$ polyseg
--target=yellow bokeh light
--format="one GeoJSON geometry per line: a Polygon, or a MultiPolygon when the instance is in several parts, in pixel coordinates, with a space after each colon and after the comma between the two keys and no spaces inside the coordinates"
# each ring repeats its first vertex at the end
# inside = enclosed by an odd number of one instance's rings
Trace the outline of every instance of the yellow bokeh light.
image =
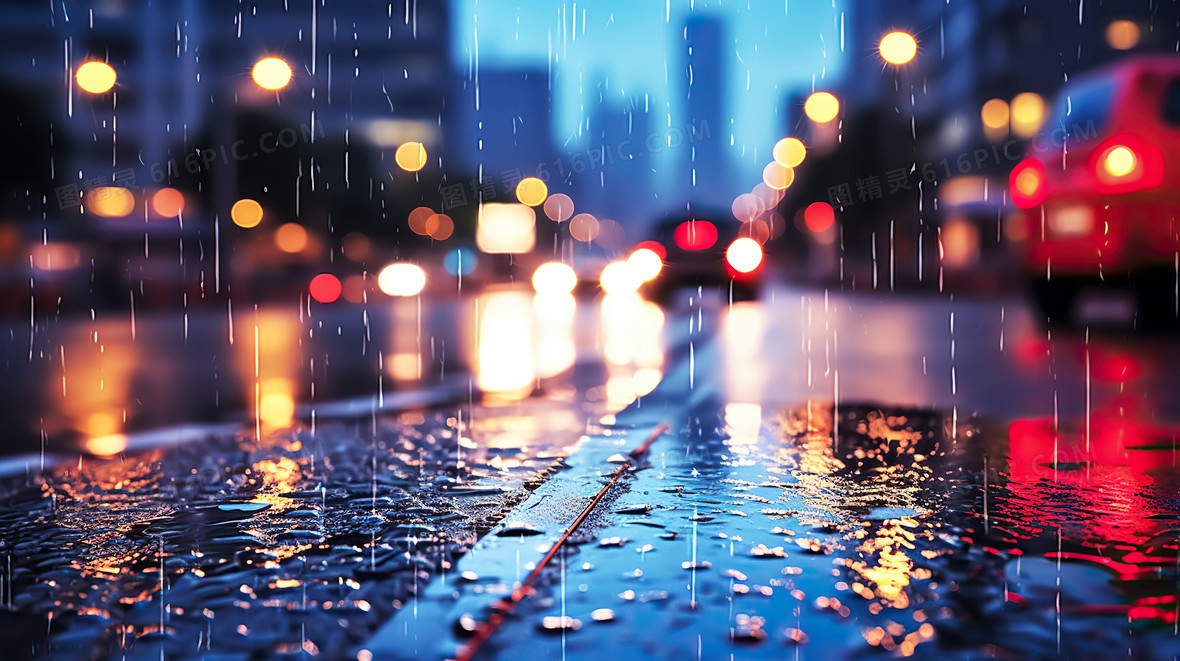
{"type": "Polygon", "coordinates": [[[1031,196],[1037,191],[1041,184],[1041,178],[1037,171],[1031,168],[1025,168],[1015,179],[1014,184],[1017,191],[1026,196],[1031,196]]]}
{"type": "Polygon", "coordinates": [[[663,266],[663,261],[659,255],[651,249],[645,248],[640,248],[632,253],[627,260],[634,270],[637,276],[644,281],[650,281],[657,277],[661,271],[663,266]]]}
{"type": "Polygon", "coordinates": [[[75,76],[75,80],[82,89],[93,94],[102,94],[110,90],[115,84],[117,77],[115,70],[108,64],[98,61],[88,61],[78,67],[75,76]]]}
{"type": "Polygon", "coordinates": [[[981,119],[985,127],[991,129],[1005,129],[1009,120],[1009,107],[1008,103],[1001,99],[993,98],[984,103],[981,109],[981,119]]]}
{"type": "Polygon", "coordinates": [[[378,287],[386,294],[392,296],[408,297],[417,295],[424,289],[426,282],[426,274],[418,265],[407,263],[394,263],[385,267],[378,275],[378,287]]]}
{"type": "Polygon", "coordinates": [[[548,190],[547,186],[541,179],[534,177],[528,177],[521,180],[516,187],[516,196],[521,203],[534,207],[543,204],[548,195],[548,190]]]}
{"type": "Polygon", "coordinates": [[[1138,43],[1140,39],[1140,28],[1135,22],[1128,20],[1115,20],[1108,25],[1105,34],[1106,40],[1109,46],[1117,50],[1127,50],[1135,47],[1138,43]]]}
{"type": "Polygon", "coordinates": [[[628,294],[636,292],[643,281],[635,267],[627,262],[613,262],[605,267],[600,276],[600,285],[607,294],[628,294]]]}
{"type": "Polygon", "coordinates": [[[395,160],[399,167],[408,172],[416,172],[422,169],[425,165],[427,161],[427,153],[422,143],[416,142],[407,142],[399,146],[395,153],[395,160]]]}
{"type": "Polygon", "coordinates": [[[568,265],[556,262],[544,263],[537,268],[532,277],[532,283],[535,291],[539,294],[570,294],[576,287],[578,278],[573,268],[568,265]]]}
{"type": "Polygon", "coordinates": [[[764,168],[763,175],[763,181],[771,188],[777,190],[783,190],[790,186],[794,178],[794,169],[776,161],[772,161],[764,168]]]}
{"type": "Polygon", "coordinates": [[[231,218],[235,224],[243,228],[252,228],[257,226],[261,222],[263,215],[263,211],[261,205],[254,200],[248,198],[239,200],[231,207],[231,218]]]}
{"type": "Polygon", "coordinates": [[[256,84],[267,90],[278,90],[283,88],[290,82],[292,75],[292,70],[286,62],[276,57],[268,57],[258,60],[252,70],[252,77],[256,84]]]}
{"type": "Polygon", "coordinates": [[[1040,129],[1044,121],[1046,113],[1046,107],[1044,99],[1038,94],[1031,92],[1025,92],[1014,97],[1010,105],[1011,119],[1011,126],[1014,133],[1021,137],[1031,137],[1040,129]]]}
{"type": "Polygon", "coordinates": [[[806,155],[806,149],[803,143],[795,137],[789,137],[781,140],[774,146],[772,154],[775,161],[785,166],[792,168],[796,167],[803,162],[806,155]]]}
{"type": "Polygon", "coordinates": [[[285,223],[277,229],[274,235],[274,240],[277,247],[282,251],[288,253],[298,253],[304,250],[308,243],[308,234],[305,228],[301,225],[297,223],[285,223]]]}
{"type": "Polygon", "coordinates": [[[123,217],[128,215],[135,209],[135,198],[133,193],[127,189],[119,187],[98,187],[87,192],[85,197],[86,209],[97,215],[105,217],[123,217]]]}
{"type": "Polygon", "coordinates": [[[1135,166],[1135,155],[1131,150],[1123,146],[1118,146],[1108,152],[1104,161],[1104,166],[1107,172],[1115,176],[1123,176],[1131,172],[1135,166]]]}
{"type": "Polygon", "coordinates": [[[835,96],[828,92],[817,92],[810,95],[807,99],[804,105],[804,113],[813,121],[819,123],[826,123],[831,121],[836,117],[839,112],[839,102],[835,96]]]}
{"type": "Polygon", "coordinates": [[[916,41],[911,35],[904,32],[895,31],[887,34],[882,38],[879,44],[879,51],[883,59],[892,64],[900,65],[908,62],[916,56],[917,46],[916,41]]]}

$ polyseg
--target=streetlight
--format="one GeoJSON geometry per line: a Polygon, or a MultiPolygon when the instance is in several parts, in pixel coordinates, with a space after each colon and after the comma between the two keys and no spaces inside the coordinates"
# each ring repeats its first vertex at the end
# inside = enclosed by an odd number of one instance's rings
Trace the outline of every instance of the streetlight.
{"type": "Polygon", "coordinates": [[[804,111],[807,116],[816,123],[823,124],[831,121],[839,114],[839,102],[835,96],[828,92],[815,92],[808,97],[804,105],[804,111]]]}
{"type": "Polygon", "coordinates": [[[881,40],[879,46],[879,51],[884,60],[892,64],[899,65],[909,62],[916,55],[917,45],[914,37],[907,33],[899,31],[887,33],[881,40]]]}
{"type": "Polygon", "coordinates": [[[279,90],[288,85],[292,76],[292,70],[286,62],[276,57],[268,57],[258,60],[252,70],[252,77],[255,83],[266,90],[279,90]]]}
{"type": "Polygon", "coordinates": [[[114,69],[105,62],[97,61],[88,61],[79,66],[74,77],[78,84],[83,90],[92,94],[103,94],[110,90],[115,84],[117,75],[114,69]]]}

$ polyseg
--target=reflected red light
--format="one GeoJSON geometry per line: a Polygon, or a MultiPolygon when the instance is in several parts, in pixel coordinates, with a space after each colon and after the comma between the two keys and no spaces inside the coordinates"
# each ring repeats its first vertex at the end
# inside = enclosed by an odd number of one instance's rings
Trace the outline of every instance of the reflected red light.
{"type": "Polygon", "coordinates": [[[815,202],[807,207],[804,212],[804,221],[809,230],[815,233],[821,233],[830,228],[833,224],[835,219],[834,210],[830,204],[823,202],[815,202]]]}
{"type": "Polygon", "coordinates": [[[331,303],[337,300],[342,292],[342,286],[340,280],[334,275],[327,273],[323,273],[314,277],[311,281],[309,287],[309,292],[312,298],[320,303],[331,303]]]}
{"type": "Polygon", "coordinates": [[[702,220],[691,220],[683,223],[676,227],[673,238],[677,246],[684,250],[703,250],[713,247],[716,243],[718,236],[717,228],[710,222],[702,220]]]}
{"type": "Polygon", "coordinates": [[[663,245],[656,241],[652,241],[644,241],[634,246],[630,253],[633,253],[641,249],[648,249],[655,253],[663,260],[667,258],[667,252],[663,245]]]}

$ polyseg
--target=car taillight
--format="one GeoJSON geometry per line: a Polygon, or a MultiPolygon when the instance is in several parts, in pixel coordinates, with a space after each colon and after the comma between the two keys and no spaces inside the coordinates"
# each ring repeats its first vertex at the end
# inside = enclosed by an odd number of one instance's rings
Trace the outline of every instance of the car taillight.
{"type": "Polygon", "coordinates": [[[1035,158],[1027,158],[1019,163],[1012,171],[1009,178],[1009,190],[1012,201],[1019,209],[1030,209],[1042,203],[1045,198],[1045,172],[1043,164],[1035,158]]]}
{"type": "Polygon", "coordinates": [[[1159,149],[1133,136],[1117,136],[1096,151],[1097,156],[1093,165],[1095,173],[1100,184],[1100,192],[1108,194],[1130,192],[1158,186],[1163,182],[1163,156],[1159,149]]]}
{"type": "Polygon", "coordinates": [[[763,258],[762,246],[752,238],[744,237],[736,240],[727,248],[726,257],[729,266],[739,273],[751,273],[759,267],[763,258]]]}
{"type": "Polygon", "coordinates": [[[716,227],[709,221],[693,219],[682,223],[675,228],[673,238],[677,246],[683,250],[705,250],[713,247],[717,243],[718,233],[716,227]]]}

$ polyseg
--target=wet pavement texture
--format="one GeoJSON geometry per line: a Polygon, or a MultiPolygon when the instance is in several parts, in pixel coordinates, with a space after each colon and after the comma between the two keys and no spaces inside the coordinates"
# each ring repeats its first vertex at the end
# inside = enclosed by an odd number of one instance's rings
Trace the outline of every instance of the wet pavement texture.
{"type": "MultiPolygon", "coordinates": [[[[1168,338],[1043,333],[1018,303],[888,300],[773,290],[761,304],[696,304],[659,317],[664,337],[660,356],[639,358],[657,345],[633,327],[647,307],[603,301],[600,333],[561,345],[575,351],[548,374],[577,373],[571,384],[547,380],[544,360],[514,321],[487,333],[506,340],[472,352],[473,381],[529,398],[346,417],[253,440],[249,426],[161,449],[64,462],[7,479],[0,491],[0,616],[5,646],[19,658],[332,659],[445,658],[472,653],[475,658],[860,658],[873,652],[922,658],[1171,659],[1180,653],[1180,479],[1174,368],[1180,361],[1168,338]],[[551,557],[508,613],[503,604],[551,551],[551,557]],[[627,456],[657,431],[649,452],[627,456]],[[578,358],[589,346],[601,354],[596,363],[578,358]]],[[[506,321],[537,303],[503,298],[506,321]]]]}

